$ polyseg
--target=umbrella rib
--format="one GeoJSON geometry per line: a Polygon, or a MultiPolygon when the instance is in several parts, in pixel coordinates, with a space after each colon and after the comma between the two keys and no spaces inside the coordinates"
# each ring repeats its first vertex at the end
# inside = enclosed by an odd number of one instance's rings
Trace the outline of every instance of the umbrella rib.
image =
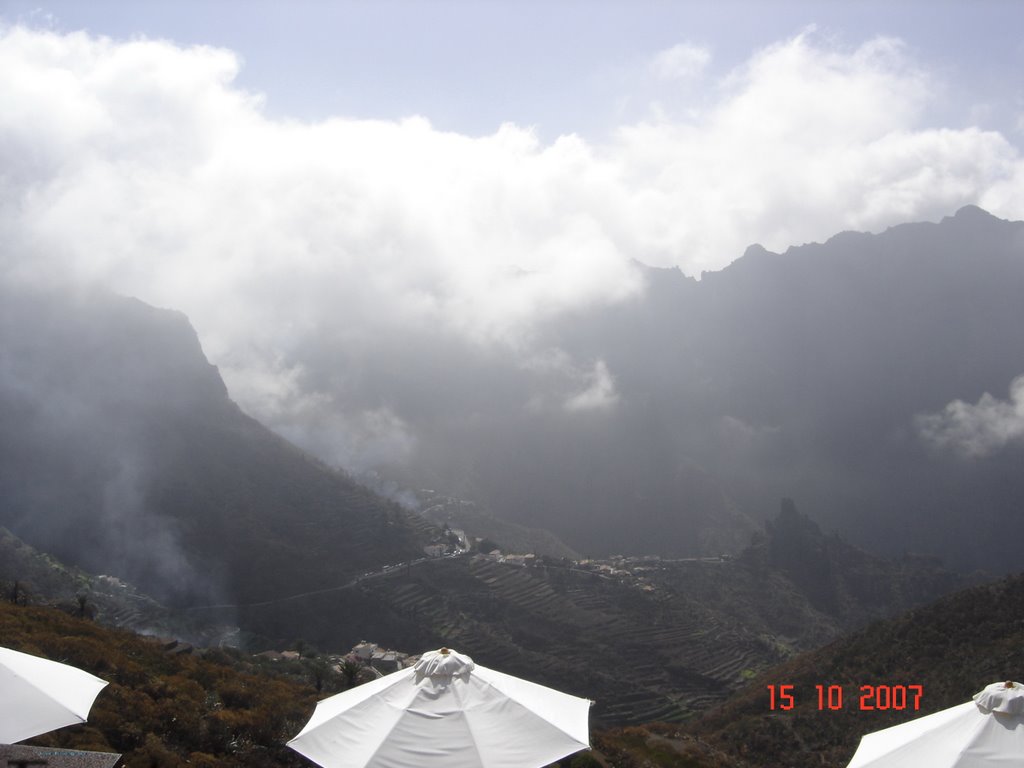
{"type": "MultiPolygon", "coordinates": [[[[4,660],[0,662],[0,668],[8,678],[18,681],[39,696],[45,701],[51,715],[62,713],[64,722],[56,725],[49,725],[56,720],[52,716],[46,719],[50,722],[35,720],[35,726],[27,726],[31,729],[39,728],[42,722],[47,722],[47,727],[20,736],[12,741],[21,741],[64,726],[87,722],[88,714],[97,695],[108,683],[80,669],[58,662],[5,648],[0,648],[4,653],[4,660]],[[65,672],[73,672],[73,677],[78,677],[79,682],[92,680],[100,684],[86,701],[81,699],[76,703],[84,705],[84,711],[78,711],[60,697],[51,692],[47,686],[43,686],[31,675],[6,661],[7,654],[15,654],[14,658],[29,657],[37,668],[41,665],[50,670],[59,669],[65,672]]],[[[62,685],[67,683],[66,679],[61,681],[62,685]]]]}
{"type": "Polygon", "coordinates": [[[46,698],[50,703],[55,705],[71,716],[78,719],[79,722],[86,722],[88,711],[85,716],[73,710],[61,700],[55,697],[48,691],[40,687],[36,682],[8,666],[4,664],[4,669],[14,677],[21,681],[46,698]]]}
{"type": "Polygon", "coordinates": [[[458,689],[452,680],[452,686],[458,707],[463,717],[466,727],[470,734],[474,751],[481,766],[485,765],[479,749],[476,735],[473,731],[469,714],[461,695],[459,694],[458,689]]]}
{"type": "Polygon", "coordinates": [[[397,725],[397,721],[391,724],[391,726],[387,733],[380,739],[376,747],[364,764],[364,768],[369,768],[374,765],[374,762],[381,750],[386,745],[389,738],[397,725]]]}
{"type": "Polygon", "coordinates": [[[374,765],[374,761],[382,749],[387,745],[388,741],[392,734],[401,722],[401,713],[405,712],[419,694],[418,687],[414,689],[413,695],[407,704],[403,707],[395,709],[397,716],[391,724],[387,732],[380,739],[376,747],[364,764],[365,768],[369,768],[374,765]]]}
{"type": "MultiPolygon", "coordinates": [[[[526,709],[533,710],[533,707],[526,703],[518,696],[506,690],[500,685],[501,679],[493,680],[477,676],[480,680],[490,687],[495,689],[505,697],[526,709]]],[[[546,719],[545,721],[558,731],[570,737],[575,737],[569,730],[546,719]]],[[[544,687],[525,679],[511,678],[518,682],[526,683],[533,686],[544,687]]],[[[512,677],[492,669],[485,669],[489,673],[496,673],[502,677],[512,677]]],[[[590,746],[588,738],[586,746],[590,746]]],[[[591,705],[594,703],[588,700],[591,705]]],[[[567,696],[570,694],[562,694],[567,696]]]]}

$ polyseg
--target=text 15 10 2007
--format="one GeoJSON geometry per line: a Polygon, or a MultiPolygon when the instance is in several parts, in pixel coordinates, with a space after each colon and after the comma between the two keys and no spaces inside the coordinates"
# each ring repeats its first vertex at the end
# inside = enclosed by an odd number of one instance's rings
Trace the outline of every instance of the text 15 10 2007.
{"type": "MultiPolygon", "coordinates": [[[[916,711],[920,709],[923,692],[923,685],[861,685],[855,696],[858,703],[856,709],[863,711],[907,710],[916,711]]],[[[817,684],[815,690],[818,711],[838,711],[843,710],[848,699],[844,686],[817,684]]],[[[787,711],[794,709],[797,704],[797,698],[794,685],[787,684],[767,685],[769,697],[769,709],[787,711]]]]}

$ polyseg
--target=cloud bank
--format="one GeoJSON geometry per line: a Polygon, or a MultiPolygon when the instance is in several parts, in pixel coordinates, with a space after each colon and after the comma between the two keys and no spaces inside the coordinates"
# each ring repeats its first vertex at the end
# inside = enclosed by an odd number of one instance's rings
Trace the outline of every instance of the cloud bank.
{"type": "Polygon", "coordinates": [[[595,359],[543,365],[558,354],[537,344],[537,329],[558,316],[639,296],[645,287],[633,260],[692,273],[722,268],[754,241],[776,250],[848,229],[877,230],[908,219],[935,219],[970,201],[1011,219],[1024,208],[1024,164],[1016,147],[996,132],[923,126],[931,94],[941,85],[919,69],[897,40],[877,39],[843,50],[807,32],[760,51],[722,80],[707,77],[708,51],[685,43],[655,55],[650,76],[666,87],[700,88],[701,102],[676,119],[660,111],[599,141],[569,134],[543,145],[529,127],[507,124],[485,137],[438,131],[423,115],[392,122],[335,118],[315,123],[269,119],[258,96],[234,85],[242,60],[232,51],[152,40],[117,41],[83,33],[61,34],[17,26],[0,28],[0,267],[5,279],[100,284],[188,314],[235,397],[251,413],[333,462],[358,465],[412,454],[423,409],[414,382],[464,375],[466,365],[500,365],[523,376],[524,386],[501,394],[525,408],[552,401],[582,418],[616,407],[615,371],[595,359]]]}
{"type": "Polygon", "coordinates": [[[919,417],[917,423],[920,433],[926,442],[936,447],[949,450],[969,458],[982,458],[993,454],[1010,444],[1024,442],[1024,375],[1011,382],[1008,400],[998,400],[986,392],[974,405],[958,400],[950,403],[940,412],[919,417]]]}

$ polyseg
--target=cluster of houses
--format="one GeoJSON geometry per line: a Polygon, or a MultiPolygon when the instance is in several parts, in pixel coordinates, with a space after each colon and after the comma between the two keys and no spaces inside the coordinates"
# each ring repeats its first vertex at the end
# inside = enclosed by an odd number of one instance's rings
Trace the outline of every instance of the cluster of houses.
{"type": "MultiPolygon", "coordinates": [[[[328,662],[335,673],[342,674],[342,665],[346,662],[354,663],[367,672],[363,677],[379,677],[415,664],[419,657],[383,647],[369,641],[360,641],[348,654],[327,656],[328,662]]],[[[277,651],[269,650],[254,654],[254,657],[274,662],[296,661],[302,658],[301,652],[294,650],[277,651]]]]}
{"type": "Polygon", "coordinates": [[[412,655],[381,647],[372,642],[362,641],[354,646],[346,658],[371,668],[382,674],[387,674],[413,665],[419,659],[419,655],[412,655]]]}

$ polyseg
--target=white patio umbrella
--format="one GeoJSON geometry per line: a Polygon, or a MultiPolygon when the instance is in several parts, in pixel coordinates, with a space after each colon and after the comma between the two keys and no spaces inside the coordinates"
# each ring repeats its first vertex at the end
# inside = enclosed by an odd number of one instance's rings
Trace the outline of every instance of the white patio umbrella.
{"type": "Polygon", "coordinates": [[[924,768],[995,768],[1024,766],[1024,687],[1021,683],[1007,682],[989,685],[966,703],[864,736],[847,768],[903,768],[920,766],[924,768]]]}
{"type": "Polygon", "coordinates": [[[5,648],[0,648],[0,743],[12,744],[64,726],[84,722],[97,695],[107,682],[74,667],[5,648]]]}
{"type": "Polygon", "coordinates": [[[309,723],[287,745],[325,768],[538,768],[589,746],[588,714],[592,702],[474,664],[470,657],[446,649],[425,653],[414,667],[402,670],[320,701],[309,723]]]}

